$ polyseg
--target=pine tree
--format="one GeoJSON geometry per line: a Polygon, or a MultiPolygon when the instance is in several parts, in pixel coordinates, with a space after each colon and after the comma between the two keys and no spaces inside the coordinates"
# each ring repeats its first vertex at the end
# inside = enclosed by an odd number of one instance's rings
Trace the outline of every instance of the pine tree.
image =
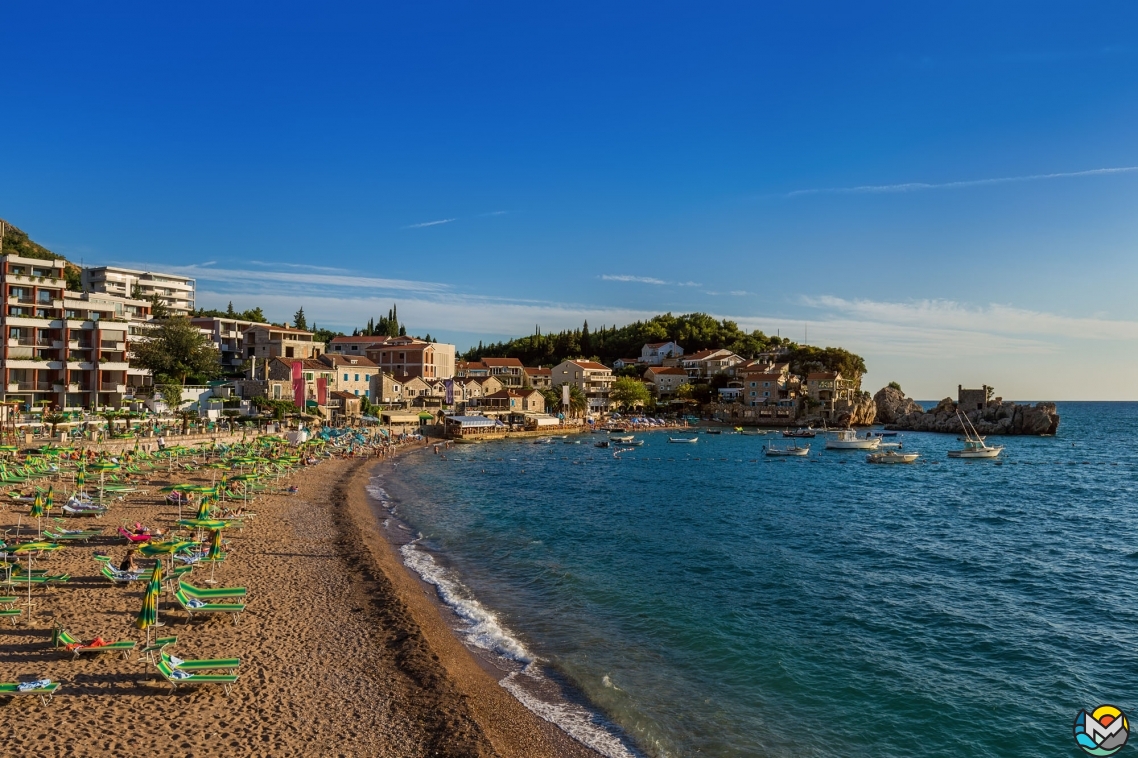
{"type": "Polygon", "coordinates": [[[399,328],[399,331],[398,336],[406,336],[407,334],[406,329],[402,324],[399,328]]]}
{"type": "Polygon", "coordinates": [[[580,345],[582,357],[588,358],[592,354],[591,347],[591,342],[587,319],[584,323],[580,338],[580,345]]]}
{"type": "Polygon", "coordinates": [[[229,301],[226,313],[227,317],[234,318],[237,316],[232,301],[229,301]]]}
{"type": "Polygon", "coordinates": [[[307,326],[303,306],[294,315],[294,328],[307,331],[307,326]]]}

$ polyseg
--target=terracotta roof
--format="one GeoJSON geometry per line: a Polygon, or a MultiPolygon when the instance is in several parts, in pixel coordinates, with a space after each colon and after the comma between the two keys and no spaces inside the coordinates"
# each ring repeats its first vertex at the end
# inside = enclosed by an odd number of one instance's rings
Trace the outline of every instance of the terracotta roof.
{"type": "Polygon", "coordinates": [[[327,353],[321,356],[321,360],[328,362],[336,366],[349,366],[359,368],[378,368],[377,364],[363,356],[347,356],[336,353],[331,354],[327,353]]]}
{"type": "Polygon", "coordinates": [[[669,341],[653,343],[647,343],[645,347],[656,347],[656,348],[671,344],[675,344],[674,341],[669,340],[669,341]]]}
{"type": "Polygon", "coordinates": [[[524,372],[528,375],[533,376],[552,376],[552,370],[548,368],[534,368],[526,367],[524,372]]]}
{"type": "Polygon", "coordinates": [[[302,370],[324,371],[328,372],[334,369],[317,359],[307,359],[287,358],[278,356],[273,359],[287,366],[291,370],[292,364],[298,362],[302,364],[302,370]]]}
{"type": "Polygon", "coordinates": [[[664,368],[660,367],[650,367],[646,373],[651,373],[654,375],[674,375],[687,376],[687,372],[682,369],[677,367],[668,367],[664,368]]]}
{"type": "Polygon", "coordinates": [[[591,361],[583,360],[574,360],[570,362],[584,369],[597,370],[611,370],[605,365],[591,361]]]}
{"type": "Polygon", "coordinates": [[[376,344],[384,342],[391,338],[385,336],[340,336],[334,337],[329,344],[346,344],[357,343],[376,344]]]}
{"type": "Polygon", "coordinates": [[[487,367],[508,367],[525,368],[518,358],[482,358],[481,363],[487,367]]]}
{"type": "Polygon", "coordinates": [[[711,356],[721,351],[717,349],[705,349],[692,354],[683,356],[684,361],[696,360],[700,360],[711,356]]]}
{"type": "Polygon", "coordinates": [[[779,373],[751,373],[747,375],[747,380],[752,381],[771,381],[776,382],[781,381],[782,375],[779,373]]]}
{"type": "Polygon", "coordinates": [[[331,397],[334,397],[342,399],[358,399],[358,396],[353,394],[349,392],[336,390],[330,393],[331,397]]]}
{"type": "Polygon", "coordinates": [[[488,398],[522,397],[530,397],[535,393],[540,394],[539,390],[530,390],[504,389],[484,396],[488,398]]]}

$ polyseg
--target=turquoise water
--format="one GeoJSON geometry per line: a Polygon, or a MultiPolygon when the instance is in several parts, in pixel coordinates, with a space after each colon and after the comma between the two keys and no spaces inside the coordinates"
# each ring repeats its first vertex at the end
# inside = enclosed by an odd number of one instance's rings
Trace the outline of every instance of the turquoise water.
{"type": "Polygon", "coordinates": [[[1008,438],[1004,463],[949,461],[944,451],[959,444],[950,436],[907,434],[900,439],[926,462],[912,466],[870,466],[859,452],[822,451],[821,436],[810,459],[772,460],[760,455],[766,437],[701,435],[697,445],[667,445],[666,434],[638,435],[649,444],[615,458],[586,435],[580,444],[535,445],[528,441],[456,446],[442,456],[413,454],[384,485],[402,517],[423,539],[404,550],[411,563],[427,561],[444,579],[440,592],[469,622],[470,641],[508,658],[562,674],[604,714],[590,722],[598,731],[619,731],[625,743],[599,741],[609,755],[927,756],[1076,755],[1070,727],[1079,709],[1110,702],[1126,710],[1138,706],[1138,542],[1136,404],[1062,403],[1062,426],[1055,438],[1008,438]]]}

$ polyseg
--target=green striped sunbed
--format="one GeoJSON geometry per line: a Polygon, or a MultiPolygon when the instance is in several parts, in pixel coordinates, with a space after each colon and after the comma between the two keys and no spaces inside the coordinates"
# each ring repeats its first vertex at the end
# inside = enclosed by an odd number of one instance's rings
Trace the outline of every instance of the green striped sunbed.
{"type": "Polygon", "coordinates": [[[222,659],[212,659],[182,660],[176,663],[174,658],[163,649],[159,654],[162,661],[172,668],[191,672],[222,669],[226,670],[228,674],[235,674],[240,665],[240,658],[222,659]]]}
{"type": "Polygon", "coordinates": [[[247,593],[247,589],[243,587],[199,588],[190,584],[184,580],[179,580],[179,589],[189,598],[205,600],[224,598],[245,598],[247,593]]]}
{"type": "Polygon", "coordinates": [[[221,684],[226,695],[230,694],[231,687],[237,680],[237,675],[228,674],[224,675],[218,674],[193,674],[187,677],[179,678],[169,664],[160,658],[155,664],[159,672],[171,686],[171,694],[175,693],[179,686],[209,684],[221,684]]]}
{"type": "Polygon", "coordinates": [[[57,649],[64,648],[69,645],[80,645],[69,650],[74,660],[78,659],[80,655],[89,653],[98,654],[115,651],[120,652],[124,659],[128,657],[128,653],[136,647],[136,642],[132,640],[125,640],[94,647],[82,646],[82,643],[67,632],[62,627],[56,626],[53,632],[52,638],[53,646],[57,649]]]}
{"type": "Polygon", "coordinates": [[[194,608],[190,603],[190,598],[180,588],[175,594],[175,598],[187,613],[191,622],[195,614],[205,614],[226,613],[231,614],[234,624],[238,623],[240,613],[245,610],[245,604],[231,603],[207,603],[194,608]]]}
{"type": "Polygon", "coordinates": [[[0,618],[10,618],[14,627],[16,624],[16,618],[22,613],[21,609],[12,607],[18,602],[19,598],[15,596],[0,596],[0,612],[0,618]]]}
{"type": "Polygon", "coordinates": [[[58,682],[52,682],[43,688],[19,690],[19,683],[0,683],[0,696],[6,696],[37,695],[45,706],[51,701],[53,695],[60,685],[58,682]]]}

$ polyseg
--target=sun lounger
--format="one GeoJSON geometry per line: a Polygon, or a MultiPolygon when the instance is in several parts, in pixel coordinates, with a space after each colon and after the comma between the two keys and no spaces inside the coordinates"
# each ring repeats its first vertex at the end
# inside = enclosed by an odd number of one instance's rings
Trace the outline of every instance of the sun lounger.
{"type": "MultiPolygon", "coordinates": [[[[99,560],[103,564],[100,570],[101,575],[115,584],[127,584],[139,581],[149,581],[153,574],[153,568],[146,569],[136,572],[122,572],[105,560],[99,560]]],[[[176,566],[173,573],[176,577],[192,571],[192,566],[176,566]]]]}
{"type": "Polygon", "coordinates": [[[199,588],[194,586],[183,580],[179,581],[179,588],[187,597],[203,600],[207,600],[221,598],[242,598],[246,597],[247,592],[246,588],[242,587],[208,588],[199,588]]]}
{"type": "Polygon", "coordinates": [[[92,537],[101,536],[102,530],[53,530],[45,528],[43,532],[44,536],[51,541],[56,542],[79,541],[86,542],[92,537]]]}
{"type": "Polygon", "coordinates": [[[159,672],[172,687],[171,694],[176,691],[179,686],[188,685],[213,684],[221,684],[226,695],[228,696],[232,686],[237,680],[237,675],[201,674],[191,674],[186,677],[186,673],[172,668],[161,658],[154,663],[159,672]]]}
{"type": "Polygon", "coordinates": [[[175,635],[170,637],[158,638],[151,644],[144,646],[140,651],[141,658],[153,663],[155,661],[154,654],[161,651],[166,646],[175,644],[178,638],[175,635]]]}
{"type": "Polygon", "coordinates": [[[19,598],[12,596],[0,596],[0,606],[4,606],[0,610],[0,618],[10,618],[14,627],[16,624],[16,618],[22,613],[21,609],[12,607],[18,602],[19,598]]]}
{"type": "Polygon", "coordinates": [[[115,651],[120,652],[124,659],[128,657],[129,652],[135,648],[136,642],[132,640],[124,640],[97,646],[85,646],[69,634],[61,626],[56,626],[53,631],[52,640],[54,648],[71,648],[67,651],[72,653],[73,659],[78,659],[81,654],[92,653],[96,654],[115,651]]]}
{"type": "Polygon", "coordinates": [[[238,623],[240,613],[244,611],[246,604],[226,603],[205,603],[195,606],[195,602],[200,603],[197,599],[190,599],[181,588],[175,593],[175,597],[187,613],[191,622],[195,614],[230,613],[234,623],[238,623]]]}
{"type": "Polygon", "coordinates": [[[228,674],[235,674],[240,665],[240,658],[222,659],[211,659],[183,660],[175,657],[161,649],[159,653],[160,659],[173,669],[192,672],[222,669],[226,670],[228,674]]]}
{"type": "Polygon", "coordinates": [[[117,528],[117,533],[128,541],[128,543],[139,543],[151,541],[152,536],[149,532],[141,533],[134,533],[121,526],[117,528]]]}
{"type": "Polygon", "coordinates": [[[0,683],[0,696],[37,695],[45,706],[50,702],[54,693],[61,685],[57,682],[51,682],[39,687],[20,689],[20,683],[0,683]]]}
{"type": "Polygon", "coordinates": [[[54,575],[42,574],[34,572],[30,576],[23,573],[13,572],[11,579],[11,584],[33,584],[44,585],[52,583],[67,583],[71,578],[69,574],[58,574],[54,575]]]}

